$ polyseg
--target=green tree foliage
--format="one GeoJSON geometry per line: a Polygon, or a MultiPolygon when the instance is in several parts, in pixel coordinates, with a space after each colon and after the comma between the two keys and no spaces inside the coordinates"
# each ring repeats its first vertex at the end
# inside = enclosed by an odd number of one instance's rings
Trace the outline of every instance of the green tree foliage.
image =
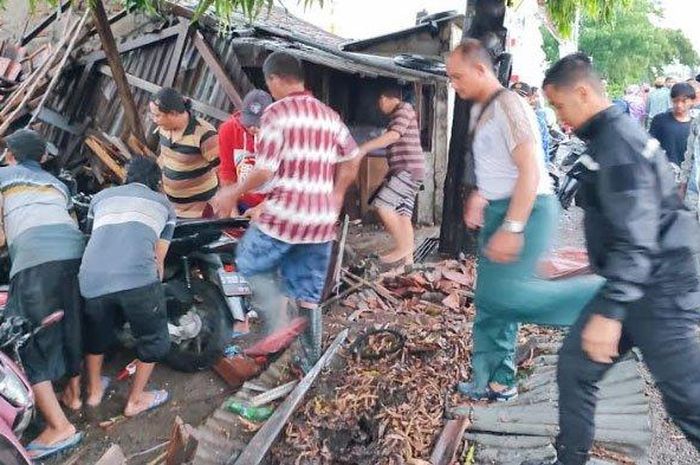
{"type": "Polygon", "coordinates": [[[549,31],[545,26],[541,26],[540,30],[543,40],[543,48],[547,62],[551,64],[555,63],[559,58],[559,44],[557,40],[549,31]]]}
{"type": "Polygon", "coordinates": [[[546,6],[549,16],[561,35],[566,38],[570,37],[578,10],[585,16],[607,22],[613,17],[620,6],[625,7],[630,5],[634,0],[546,0],[546,6]]]}
{"type": "Polygon", "coordinates": [[[609,82],[611,93],[618,94],[627,85],[651,80],[662,71],[664,66],[674,63],[678,63],[692,67],[696,66],[700,63],[700,59],[689,40],[681,31],[662,28],[654,25],[652,21],[660,16],[661,12],[650,0],[633,0],[629,8],[618,7],[609,21],[584,16],[579,42],[579,48],[592,57],[596,66],[609,82]]]}

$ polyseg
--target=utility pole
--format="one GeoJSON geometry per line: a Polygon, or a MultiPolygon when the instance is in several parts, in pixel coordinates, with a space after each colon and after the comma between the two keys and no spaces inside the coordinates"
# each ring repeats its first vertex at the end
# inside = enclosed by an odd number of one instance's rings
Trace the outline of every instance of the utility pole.
{"type": "Polygon", "coordinates": [[[123,67],[118,50],[102,0],[96,0],[90,3],[90,5],[95,23],[95,27],[99,35],[104,52],[114,80],[117,87],[118,94],[123,106],[128,127],[131,132],[142,144],[146,145],[146,140],[143,128],[133,96],[127,80],[126,74],[123,67]]]}
{"type": "MultiPolygon", "coordinates": [[[[463,100],[456,96],[453,122],[449,153],[447,175],[444,188],[444,201],[440,240],[440,252],[455,256],[462,252],[472,253],[476,252],[477,237],[476,233],[467,231],[463,221],[463,188],[468,191],[476,187],[463,184],[465,170],[473,170],[473,160],[467,156],[467,135],[470,123],[470,113],[472,102],[463,100]]],[[[465,20],[463,28],[463,38],[474,38],[482,40],[495,58],[505,52],[505,45],[507,30],[503,27],[506,8],[505,0],[467,0],[465,20]]],[[[509,73],[499,72],[499,76],[509,73]]]]}

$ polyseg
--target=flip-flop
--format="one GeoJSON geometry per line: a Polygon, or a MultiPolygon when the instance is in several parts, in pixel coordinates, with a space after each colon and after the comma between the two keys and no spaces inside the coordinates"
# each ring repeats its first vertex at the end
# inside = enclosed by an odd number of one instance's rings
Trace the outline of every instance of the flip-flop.
{"type": "Polygon", "coordinates": [[[77,432],[71,437],[65,440],[52,445],[43,445],[33,442],[27,445],[26,449],[32,459],[35,460],[43,459],[75,447],[81,442],[84,436],[84,432],[77,432]]]}
{"type": "Polygon", "coordinates": [[[169,399],[169,392],[164,390],[151,391],[154,393],[154,397],[150,405],[144,410],[134,415],[129,416],[125,415],[125,417],[129,418],[133,418],[153,410],[158,408],[165,404],[169,399]]]}

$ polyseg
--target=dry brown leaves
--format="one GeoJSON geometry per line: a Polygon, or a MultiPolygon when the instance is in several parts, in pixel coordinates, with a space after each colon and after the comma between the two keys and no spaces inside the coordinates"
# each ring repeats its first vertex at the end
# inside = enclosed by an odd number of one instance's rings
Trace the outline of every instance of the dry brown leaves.
{"type": "MultiPolygon", "coordinates": [[[[348,353],[343,354],[345,367],[325,374],[299,412],[287,426],[284,443],[275,448],[273,453],[280,463],[319,464],[351,463],[361,465],[397,465],[418,464],[429,458],[432,447],[442,427],[446,399],[455,403],[454,384],[468,374],[473,309],[468,298],[474,278],[474,264],[449,261],[438,264],[433,268],[414,272],[404,276],[386,277],[381,284],[403,299],[402,305],[387,312],[365,295],[356,294],[347,299],[350,309],[364,309],[361,320],[365,329],[390,328],[400,331],[406,338],[404,347],[398,354],[377,360],[363,360],[348,353]]],[[[384,338],[368,338],[369,351],[381,350],[389,342],[384,338]]]]}

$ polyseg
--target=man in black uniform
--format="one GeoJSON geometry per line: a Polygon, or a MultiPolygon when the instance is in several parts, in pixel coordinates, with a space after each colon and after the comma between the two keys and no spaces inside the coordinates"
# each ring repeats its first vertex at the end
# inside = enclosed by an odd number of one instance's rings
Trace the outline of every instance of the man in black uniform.
{"type": "Polygon", "coordinates": [[[545,92],[561,120],[575,128],[577,135],[588,142],[589,151],[584,160],[587,170],[581,180],[577,201],[585,210],[585,231],[590,261],[596,272],[608,280],[570,331],[560,352],[558,369],[560,434],[557,439],[558,465],[585,465],[593,441],[597,383],[611,366],[634,346],[639,348],[663,396],[668,413],[696,448],[700,449],[700,342],[697,331],[700,318],[700,286],[696,259],[700,230],[692,214],[683,206],[666,156],[656,140],[649,137],[638,124],[611,105],[589,58],[581,53],[563,58],[548,71],[544,83],[545,92]]]}

